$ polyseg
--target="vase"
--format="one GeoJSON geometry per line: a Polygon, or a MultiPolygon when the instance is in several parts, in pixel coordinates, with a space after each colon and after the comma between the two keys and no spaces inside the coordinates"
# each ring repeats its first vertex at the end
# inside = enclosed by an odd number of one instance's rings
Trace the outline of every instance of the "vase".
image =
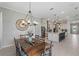
{"type": "Polygon", "coordinates": [[[29,42],[32,42],[32,37],[29,37],[29,42]]]}

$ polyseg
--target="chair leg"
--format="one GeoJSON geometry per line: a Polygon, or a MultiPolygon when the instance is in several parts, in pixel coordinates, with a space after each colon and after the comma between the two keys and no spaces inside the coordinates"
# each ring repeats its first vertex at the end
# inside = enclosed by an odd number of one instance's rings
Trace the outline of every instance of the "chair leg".
{"type": "Polygon", "coordinates": [[[52,56],[52,40],[51,43],[49,51],[49,56],[52,56]]]}
{"type": "Polygon", "coordinates": [[[49,56],[52,56],[52,52],[50,47],[49,52],[49,56]]]}

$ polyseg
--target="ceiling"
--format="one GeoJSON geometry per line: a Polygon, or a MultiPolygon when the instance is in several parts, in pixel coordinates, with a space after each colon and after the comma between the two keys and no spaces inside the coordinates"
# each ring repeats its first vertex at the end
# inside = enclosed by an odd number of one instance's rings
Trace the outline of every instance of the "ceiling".
{"type": "MultiPolygon", "coordinates": [[[[36,17],[49,18],[56,18],[55,15],[55,13],[57,17],[61,19],[62,18],[68,18],[72,20],[78,20],[79,18],[79,3],[77,2],[32,2],[31,5],[32,15],[36,17]]],[[[27,13],[29,9],[29,3],[27,2],[0,2],[0,7],[2,7],[16,11],[22,13],[27,14],[27,13]]]]}

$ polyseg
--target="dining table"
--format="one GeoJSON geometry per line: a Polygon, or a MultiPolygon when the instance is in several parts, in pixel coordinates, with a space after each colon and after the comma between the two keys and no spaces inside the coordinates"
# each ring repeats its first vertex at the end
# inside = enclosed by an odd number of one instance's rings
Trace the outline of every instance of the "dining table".
{"type": "Polygon", "coordinates": [[[45,54],[45,51],[49,51],[49,55],[53,54],[52,53],[52,50],[51,52],[52,49],[52,45],[53,47],[52,42],[48,43],[49,42],[46,42],[44,38],[40,38],[38,39],[34,38],[33,37],[32,42],[28,42],[26,37],[25,39],[24,39],[19,39],[19,41],[21,48],[24,52],[26,54],[29,56],[40,56],[45,54]]]}

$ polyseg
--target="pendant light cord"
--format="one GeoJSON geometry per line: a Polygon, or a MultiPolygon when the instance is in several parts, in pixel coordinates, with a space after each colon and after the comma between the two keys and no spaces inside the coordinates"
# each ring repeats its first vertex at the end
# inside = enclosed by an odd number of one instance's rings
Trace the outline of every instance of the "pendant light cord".
{"type": "Polygon", "coordinates": [[[31,0],[30,0],[29,5],[29,13],[31,13],[31,0]]]}
{"type": "Polygon", "coordinates": [[[31,2],[29,2],[29,10],[31,10],[31,2]]]}
{"type": "Polygon", "coordinates": [[[29,2],[29,7],[28,5],[29,9],[28,12],[26,16],[25,19],[29,16],[28,14],[31,14],[31,0],[29,2]]]}

